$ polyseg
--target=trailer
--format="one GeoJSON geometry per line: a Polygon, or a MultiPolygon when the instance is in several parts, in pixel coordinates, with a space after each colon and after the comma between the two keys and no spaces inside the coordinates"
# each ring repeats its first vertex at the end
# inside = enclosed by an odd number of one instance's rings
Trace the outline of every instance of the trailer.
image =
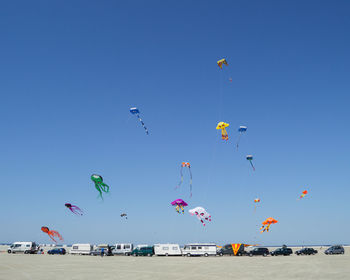
{"type": "Polygon", "coordinates": [[[183,255],[190,257],[191,256],[206,256],[204,257],[212,256],[216,256],[217,252],[217,248],[216,244],[212,243],[191,243],[185,245],[182,251],[183,255]]]}
{"type": "Polygon", "coordinates": [[[156,244],[155,243],[154,248],[155,255],[160,256],[180,256],[182,255],[182,251],[179,245],[180,244],[156,244]]]}
{"type": "Polygon", "coordinates": [[[90,244],[73,244],[70,251],[70,254],[74,255],[90,255],[93,250],[93,246],[90,244]]]}

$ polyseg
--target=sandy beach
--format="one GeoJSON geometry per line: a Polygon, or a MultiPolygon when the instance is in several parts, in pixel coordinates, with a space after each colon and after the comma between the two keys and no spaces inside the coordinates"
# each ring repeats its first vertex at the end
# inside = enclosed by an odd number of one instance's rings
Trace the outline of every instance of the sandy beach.
{"type": "Polygon", "coordinates": [[[0,253],[0,280],[33,279],[41,280],[48,279],[72,279],[76,280],[85,279],[150,279],[154,280],[175,279],[264,279],[350,279],[350,250],[346,247],[346,253],[342,255],[327,256],[315,246],[319,253],[313,256],[296,256],[260,257],[192,257],[131,257],[117,256],[109,257],[75,256],[67,255],[63,256],[49,255],[26,255],[20,254],[10,255],[6,253],[0,253]]]}

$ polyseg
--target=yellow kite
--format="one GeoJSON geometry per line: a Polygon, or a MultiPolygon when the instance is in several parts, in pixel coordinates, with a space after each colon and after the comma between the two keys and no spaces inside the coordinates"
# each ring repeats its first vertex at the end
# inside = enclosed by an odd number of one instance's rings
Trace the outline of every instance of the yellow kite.
{"type": "Polygon", "coordinates": [[[226,129],[227,126],[228,128],[229,124],[224,122],[219,122],[216,128],[218,130],[220,130],[221,128],[222,134],[222,139],[224,140],[228,140],[228,135],[226,129]]]}
{"type": "Polygon", "coordinates": [[[222,69],[223,64],[226,64],[224,65],[228,66],[228,64],[225,58],[223,59],[222,59],[218,61],[217,62],[218,66],[222,69]]]}

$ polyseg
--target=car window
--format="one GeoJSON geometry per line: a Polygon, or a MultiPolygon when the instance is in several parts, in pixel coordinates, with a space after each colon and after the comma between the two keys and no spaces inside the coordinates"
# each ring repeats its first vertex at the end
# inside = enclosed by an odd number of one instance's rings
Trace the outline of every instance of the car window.
{"type": "Polygon", "coordinates": [[[194,246],[191,247],[192,250],[196,250],[197,248],[194,246]]]}
{"type": "Polygon", "coordinates": [[[187,250],[189,248],[186,246],[184,246],[184,250],[187,250]]]}
{"type": "Polygon", "coordinates": [[[78,248],[78,246],[73,246],[72,249],[77,250],[78,248]]]}
{"type": "Polygon", "coordinates": [[[116,249],[120,250],[121,249],[121,245],[117,245],[116,248],[116,249]]]}
{"type": "Polygon", "coordinates": [[[200,246],[199,245],[198,250],[201,250],[203,248],[200,246]]]}
{"type": "Polygon", "coordinates": [[[165,250],[169,250],[169,247],[164,247],[161,249],[165,250]]]}
{"type": "Polygon", "coordinates": [[[130,249],[130,245],[125,245],[125,249],[130,249]]]}
{"type": "Polygon", "coordinates": [[[172,250],[178,250],[178,247],[172,247],[172,250]]]}

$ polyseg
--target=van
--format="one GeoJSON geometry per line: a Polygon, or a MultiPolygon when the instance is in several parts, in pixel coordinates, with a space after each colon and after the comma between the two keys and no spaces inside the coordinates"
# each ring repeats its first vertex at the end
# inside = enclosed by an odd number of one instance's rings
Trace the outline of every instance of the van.
{"type": "Polygon", "coordinates": [[[222,256],[224,255],[228,255],[241,256],[246,254],[245,250],[244,252],[245,244],[241,243],[235,243],[233,244],[227,244],[223,246],[223,247],[218,250],[218,255],[222,256]]]}
{"type": "Polygon", "coordinates": [[[89,255],[90,255],[91,251],[93,250],[93,246],[90,244],[73,244],[70,251],[70,254],[89,255]]]}
{"type": "Polygon", "coordinates": [[[212,243],[192,243],[190,244],[186,244],[183,249],[182,251],[183,255],[190,257],[191,256],[203,256],[207,257],[211,255],[214,256],[217,254],[217,248],[216,244],[212,243]]]}
{"type": "Polygon", "coordinates": [[[133,244],[129,243],[124,244],[120,243],[119,244],[115,244],[113,249],[112,252],[113,255],[126,255],[126,256],[130,255],[133,250],[133,244]]]}
{"type": "Polygon", "coordinates": [[[38,248],[37,244],[34,242],[15,242],[8,248],[7,252],[10,254],[11,253],[19,253],[30,254],[34,254],[37,252],[38,248]]]}
{"type": "Polygon", "coordinates": [[[160,256],[181,256],[182,254],[179,244],[155,244],[154,247],[154,251],[155,255],[160,256]]]}
{"type": "Polygon", "coordinates": [[[134,249],[131,253],[131,255],[136,256],[153,256],[154,254],[154,247],[152,246],[148,247],[144,247],[138,248],[138,247],[134,249]]]}

